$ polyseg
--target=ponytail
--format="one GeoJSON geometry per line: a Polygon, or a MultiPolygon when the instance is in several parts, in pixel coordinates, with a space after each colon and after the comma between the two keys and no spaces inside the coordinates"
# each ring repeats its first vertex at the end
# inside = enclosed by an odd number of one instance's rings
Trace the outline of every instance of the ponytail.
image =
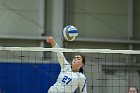
{"type": "Polygon", "coordinates": [[[83,67],[84,66],[80,67],[79,72],[83,74],[84,70],[83,71],[83,67]]]}

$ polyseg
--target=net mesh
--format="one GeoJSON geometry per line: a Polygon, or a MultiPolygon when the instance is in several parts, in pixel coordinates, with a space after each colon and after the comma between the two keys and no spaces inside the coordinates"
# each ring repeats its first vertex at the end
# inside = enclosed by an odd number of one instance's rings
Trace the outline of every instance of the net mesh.
{"type": "MultiPolygon", "coordinates": [[[[140,87],[140,58],[139,51],[129,50],[121,50],[99,49],[66,49],[62,48],[58,49],[34,47],[29,48],[17,47],[1,47],[0,50],[0,93],[47,93],[48,89],[55,83],[58,76],[60,72],[60,66],[56,57],[55,52],[64,52],[64,54],[67,60],[71,63],[73,55],[78,52],[80,52],[85,55],[86,59],[86,65],[84,68],[84,73],[87,79],[87,89],[88,93],[127,93],[129,87],[134,86],[138,88],[140,87]]],[[[78,88],[75,93],[80,93],[78,88]]]]}

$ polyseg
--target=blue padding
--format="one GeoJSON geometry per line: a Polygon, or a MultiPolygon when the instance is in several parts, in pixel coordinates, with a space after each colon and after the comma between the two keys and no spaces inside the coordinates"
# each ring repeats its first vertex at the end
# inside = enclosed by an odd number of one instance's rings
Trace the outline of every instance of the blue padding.
{"type": "Polygon", "coordinates": [[[58,64],[32,64],[26,63],[28,64],[12,63],[2,63],[1,61],[0,66],[0,91],[3,91],[5,93],[47,93],[48,90],[50,86],[51,86],[55,83],[59,73],[60,73],[60,65],[58,64]]]}

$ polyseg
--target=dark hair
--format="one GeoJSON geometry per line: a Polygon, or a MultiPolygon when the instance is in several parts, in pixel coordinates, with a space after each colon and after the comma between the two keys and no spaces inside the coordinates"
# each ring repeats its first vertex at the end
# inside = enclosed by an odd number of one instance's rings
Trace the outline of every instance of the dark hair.
{"type": "Polygon", "coordinates": [[[130,88],[135,88],[137,92],[138,93],[138,88],[134,86],[133,86],[129,88],[128,91],[129,93],[130,88]]]}
{"type": "Polygon", "coordinates": [[[85,66],[85,55],[84,57],[81,53],[80,55],[82,58],[82,62],[85,66]]]}
{"type": "Polygon", "coordinates": [[[84,73],[84,71],[82,67],[84,66],[80,67],[79,71],[80,73],[84,73]]]}

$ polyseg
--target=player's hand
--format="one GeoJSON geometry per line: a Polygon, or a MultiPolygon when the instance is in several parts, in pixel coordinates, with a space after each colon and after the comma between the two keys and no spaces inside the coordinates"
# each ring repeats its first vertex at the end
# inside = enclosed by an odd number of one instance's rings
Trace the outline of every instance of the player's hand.
{"type": "Polygon", "coordinates": [[[56,42],[53,37],[49,36],[48,38],[47,36],[46,42],[51,44],[51,45],[53,48],[56,44],[56,42]]]}

